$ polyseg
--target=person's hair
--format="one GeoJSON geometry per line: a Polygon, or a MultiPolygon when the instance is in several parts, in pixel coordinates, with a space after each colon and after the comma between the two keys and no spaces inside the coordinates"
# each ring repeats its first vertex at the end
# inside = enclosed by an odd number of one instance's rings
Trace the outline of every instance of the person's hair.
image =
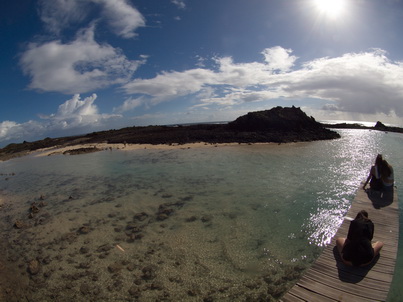
{"type": "Polygon", "coordinates": [[[360,210],[362,211],[358,212],[355,218],[356,219],[368,219],[368,212],[364,210],[360,210]]]}
{"type": "Polygon", "coordinates": [[[389,177],[391,175],[392,171],[390,166],[386,160],[383,160],[381,166],[381,175],[385,177],[389,177]]]}
{"type": "Polygon", "coordinates": [[[383,159],[382,154],[378,154],[376,158],[375,163],[377,166],[381,166],[383,159]]]}

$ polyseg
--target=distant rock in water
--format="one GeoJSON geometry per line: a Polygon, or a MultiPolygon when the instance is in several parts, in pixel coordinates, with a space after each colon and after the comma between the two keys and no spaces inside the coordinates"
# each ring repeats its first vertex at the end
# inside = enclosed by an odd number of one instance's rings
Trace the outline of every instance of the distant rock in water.
{"type": "Polygon", "coordinates": [[[382,130],[387,130],[387,128],[382,122],[378,121],[377,121],[376,125],[374,127],[375,129],[382,130]]]}

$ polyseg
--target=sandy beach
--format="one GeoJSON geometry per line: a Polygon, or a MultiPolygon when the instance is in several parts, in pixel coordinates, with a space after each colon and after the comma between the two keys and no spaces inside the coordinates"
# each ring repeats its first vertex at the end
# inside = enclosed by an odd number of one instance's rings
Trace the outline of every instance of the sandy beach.
{"type": "MultiPolygon", "coordinates": [[[[82,144],[71,146],[59,146],[41,149],[28,153],[34,156],[43,156],[60,155],[66,153],[64,152],[80,149],[100,149],[97,151],[114,150],[119,150],[132,151],[144,149],[157,150],[167,150],[199,148],[209,148],[216,147],[214,148],[223,147],[245,145],[250,145],[252,144],[229,143],[222,143],[216,144],[212,143],[200,142],[199,143],[177,144],[125,144],[121,143],[115,144],[102,143],[90,144],[82,144]]],[[[252,145],[276,145],[278,144],[272,143],[256,143],[252,145]]]]}

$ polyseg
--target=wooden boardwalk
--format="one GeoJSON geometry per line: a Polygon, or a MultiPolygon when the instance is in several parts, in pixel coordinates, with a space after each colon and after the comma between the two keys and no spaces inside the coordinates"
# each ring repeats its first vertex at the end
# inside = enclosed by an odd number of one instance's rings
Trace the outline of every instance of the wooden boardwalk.
{"type": "Polygon", "coordinates": [[[301,279],[280,299],[285,302],[300,301],[307,301],[311,302],[320,301],[386,301],[389,290],[393,277],[397,253],[399,236],[399,212],[396,188],[390,193],[382,196],[378,193],[367,194],[362,188],[362,183],[344,220],[337,233],[332,240],[331,244],[327,246],[311,268],[307,270],[301,279]],[[356,214],[363,209],[367,211],[375,226],[373,242],[378,241],[385,242],[378,258],[368,267],[361,268],[347,266],[342,263],[335,245],[335,238],[340,237],[347,237],[350,221],[355,218],[356,214]]]}

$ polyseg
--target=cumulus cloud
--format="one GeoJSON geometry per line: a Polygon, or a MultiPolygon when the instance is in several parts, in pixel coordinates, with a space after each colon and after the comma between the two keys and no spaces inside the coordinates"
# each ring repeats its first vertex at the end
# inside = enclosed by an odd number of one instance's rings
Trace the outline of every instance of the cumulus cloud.
{"type": "Polygon", "coordinates": [[[123,86],[127,94],[148,97],[142,101],[152,104],[170,100],[180,96],[189,96],[200,107],[205,107],[213,104],[224,106],[277,99],[319,99],[326,103],[322,109],[336,111],[353,112],[367,114],[380,114],[403,116],[403,84],[400,80],[403,76],[403,63],[391,61],[383,50],[377,49],[359,53],[348,53],[342,56],[333,58],[325,57],[302,63],[296,67],[297,57],[292,55],[292,50],[279,47],[265,49],[262,53],[264,57],[263,62],[235,63],[231,57],[215,58],[217,68],[197,68],[183,71],[164,72],[151,79],[136,79],[123,86]],[[214,92],[208,97],[199,97],[208,88],[214,92]]]}
{"type": "Polygon", "coordinates": [[[94,94],[93,93],[90,97],[86,97],[83,101],[78,93],[70,99],[65,102],[59,106],[57,113],[53,114],[49,116],[41,116],[41,119],[48,120],[47,127],[52,129],[56,128],[61,129],[71,128],[82,127],[90,125],[95,125],[101,121],[105,116],[99,115],[97,106],[94,103],[98,95],[94,94]]]}
{"type": "Polygon", "coordinates": [[[11,139],[14,135],[15,130],[19,127],[19,124],[15,122],[11,121],[4,121],[0,123],[0,140],[7,140],[11,139]]]}
{"type": "Polygon", "coordinates": [[[289,55],[293,52],[292,51],[291,49],[285,49],[279,46],[275,46],[277,47],[269,48],[265,49],[262,53],[264,56],[266,63],[267,61],[268,68],[274,71],[285,72],[289,71],[293,66],[298,57],[289,55]]]}
{"type": "Polygon", "coordinates": [[[35,136],[36,133],[42,133],[44,128],[43,125],[33,120],[23,123],[19,123],[12,121],[6,121],[0,122],[0,142],[8,141],[12,140],[15,141],[19,139],[22,140],[26,138],[26,137],[35,136]]]}
{"type": "Polygon", "coordinates": [[[118,35],[124,38],[131,38],[136,36],[135,30],[139,27],[145,26],[145,19],[138,10],[133,7],[125,0],[116,0],[112,1],[108,0],[90,0],[103,6],[103,14],[114,32],[118,35]]]}
{"type": "Polygon", "coordinates": [[[141,63],[145,60],[133,61],[128,60],[121,51],[107,44],[98,44],[94,39],[94,24],[90,27],[80,31],[74,41],[64,44],[59,40],[48,42],[43,44],[31,43],[26,51],[21,56],[20,63],[24,73],[31,77],[30,88],[42,91],[51,91],[69,94],[83,93],[115,84],[121,84],[128,81],[141,63]]]}
{"type": "Polygon", "coordinates": [[[96,93],[81,100],[80,94],[77,94],[59,106],[56,113],[49,115],[40,115],[41,120],[37,121],[30,121],[23,123],[17,123],[13,121],[5,121],[0,123],[0,142],[11,140],[15,141],[19,139],[22,140],[39,139],[57,132],[58,135],[69,135],[72,133],[86,133],[92,130],[98,130],[105,127],[113,120],[121,118],[121,116],[116,114],[100,114],[98,107],[94,104],[97,97],[96,93]]]}
{"type": "Polygon", "coordinates": [[[145,26],[145,20],[141,13],[126,0],[116,0],[112,1],[108,0],[54,0],[50,1],[46,0],[40,0],[40,16],[46,27],[51,33],[59,34],[63,30],[73,25],[79,25],[89,17],[91,13],[96,8],[100,9],[102,13],[99,18],[107,23],[115,34],[124,38],[131,38],[136,36],[135,30],[139,27],[145,26]]]}
{"type": "Polygon", "coordinates": [[[304,78],[298,82],[294,82],[287,87],[288,92],[298,95],[302,94],[328,100],[333,100],[335,103],[333,107],[327,105],[325,108],[331,110],[337,110],[349,112],[358,112],[368,114],[380,113],[387,114],[395,113],[400,116],[403,116],[403,105],[402,101],[403,93],[403,85],[398,81],[403,75],[403,66],[401,62],[393,62],[386,57],[386,52],[379,50],[374,50],[370,52],[358,53],[350,53],[337,58],[325,58],[311,61],[304,65],[304,78]]]}

